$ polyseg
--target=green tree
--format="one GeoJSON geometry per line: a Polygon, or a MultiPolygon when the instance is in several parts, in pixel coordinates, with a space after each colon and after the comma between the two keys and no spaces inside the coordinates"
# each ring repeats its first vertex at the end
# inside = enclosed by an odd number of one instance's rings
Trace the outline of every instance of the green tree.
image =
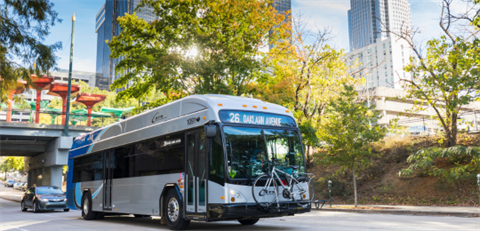
{"type": "Polygon", "coordinates": [[[56,65],[56,58],[54,53],[62,47],[61,41],[51,45],[47,45],[42,42],[49,33],[50,27],[55,25],[56,22],[62,22],[57,18],[58,13],[53,10],[54,4],[47,0],[3,0],[0,4],[0,75],[3,81],[0,81],[0,99],[5,101],[6,95],[6,89],[20,79],[27,80],[30,84],[30,75],[35,73],[39,76],[47,72],[56,65]]]}
{"type": "Polygon", "coordinates": [[[357,171],[366,167],[371,163],[371,158],[374,154],[371,149],[371,144],[380,140],[386,135],[386,129],[378,125],[370,125],[381,118],[379,111],[373,111],[374,106],[368,108],[364,102],[360,102],[357,96],[358,94],[352,86],[344,85],[344,90],[337,99],[331,101],[326,110],[326,114],[321,124],[322,131],[319,138],[327,144],[325,146],[326,152],[321,154],[317,162],[326,165],[336,165],[340,167],[338,171],[345,171],[349,169],[352,171],[355,202],[355,206],[357,206],[357,194],[356,179],[357,171]]]}
{"type": "Polygon", "coordinates": [[[410,59],[410,64],[405,67],[406,71],[411,73],[411,77],[405,78],[400,77],[401,81],[405,83],[404,87],[408,94],[406,97],[415,99],[414,109],[423,110],[425,105],[433,108],[439,121],[445,132],[446,147],[454,147],[457,143],[457,136],[458,130],[457,126],[459,114],[464,107],[478,98],[480,87],[480,39],[474,34],[469,34],[464,30],[460,30],[461,25],[456,25],[456,16],[451,15],[452,0],[444,0],[443,5],[442,12],[439,24],[444,34],[439,38],[432,39],[427,42],[426,52],[423,52],[421,47],[416,44],[414,38],[415,33],[405,30],[401,33],[392,32],[408,43],[413,51],[413,55],[410,59]]]}
{"type": "MultiPolygon", "coordinates": [[[[217,1],[213,0],[190,0],[180,1],[158,0],[143,0],[138,7],[151,7],[157,19],[150,24],[134,15],[127,14],[117,19],[121,32],[108,43],[112,53],[111,58],[122,58],[115,69],[119,76],[112,84],[111,89],[127,88],[119,93],[118,97],[123,99],[130,98],[143,99],[146,93],[152,90],[185,95],[209,93],[216,93],[240,95],[245,91],[244,86],[250,82],[260,70],[261,61],[257,58],[261,53],[261,48],[268,46],[269,34],[272,28],[276,29],[284,19],[283,15],[277,14],[271,4],[272,0],[254,0],[250,1],[238,0],[217,1]]],[[[272,33],[270,40],[282,35],[281,33],[272,33]]]]}
{"type": "Polygon", "coordinates": [[[17,171],[22,172],[24,171],[24,157],[15,157],[7,156],[9,157],[5,157],[3,163],[0,164],[0,170],[5,173],[13,171],[17,171]]]}

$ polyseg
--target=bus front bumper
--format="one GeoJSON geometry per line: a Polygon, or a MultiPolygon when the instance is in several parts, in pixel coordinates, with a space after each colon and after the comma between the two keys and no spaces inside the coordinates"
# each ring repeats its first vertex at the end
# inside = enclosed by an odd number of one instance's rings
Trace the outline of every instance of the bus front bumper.
{"type": "Polygon", "coordinates": [[[311,206],[304,208],[298,206],[297,203],[281,204],[280,208],[275,208],[265,209],[261,207],[254,203],[244,203],[240,204],[212,204],[208,205],[207,214],[209,221],[223,220],[246,219],[252,219],[270,217],[293,216],[294,214],[298,214],[312,211],[311,210],[311,206]]]}

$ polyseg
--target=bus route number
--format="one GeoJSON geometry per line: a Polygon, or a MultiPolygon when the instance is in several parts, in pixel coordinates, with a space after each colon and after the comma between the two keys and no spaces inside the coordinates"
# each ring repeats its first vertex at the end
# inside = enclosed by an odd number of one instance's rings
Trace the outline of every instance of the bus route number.
{"type": "Polygon", "coordinates": [[[237,113],[231,113],[229,114],[230,118],[230,122],[233,123],[240,123],[240,115],[237,113]]]}

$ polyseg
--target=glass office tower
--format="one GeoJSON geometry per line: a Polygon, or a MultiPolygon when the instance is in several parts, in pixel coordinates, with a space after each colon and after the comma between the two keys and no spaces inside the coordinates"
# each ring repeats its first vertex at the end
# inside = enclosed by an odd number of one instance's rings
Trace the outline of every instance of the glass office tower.
{"type": "MultiPolygon", "coordinates": [[[[104,4],[96,15],[96,21],[95,30],[97,34],[97,45],[96,68],[96,86],[102,89],[108,89],[110,84],[114,81],[117,75],[115,73],[115,67],[119,60],[119,59],[110,59],[110,50],[105,41],[110,41],[113,36],[117,36],[120,32],[120,28],[116,20],[119,17],[123,16],[127,13],[132,14],[140,2],[142,0],[106,0],[104,4]]],[[[152,21],[156,18],[152,9],[146,8],[142,8],[135,12],[138,17],[144,19],[148,22],[152,21]]]]}
{"type": "Polygon", "coordinates": [[[411,27],[411,16],[410,5],[407,0],[350,0],[351,8],[348,12],[349,38],[351,51],[391,37],[390,31],[399,33],[402,30],[409,30],[411,27]]]}
{"type": "Polygon", "coordinates": [[[291,10],[291,0],[274,0],[274,7],[277,11],[277,12],[281,13],[286,14],[286,12],[291,10]]]}

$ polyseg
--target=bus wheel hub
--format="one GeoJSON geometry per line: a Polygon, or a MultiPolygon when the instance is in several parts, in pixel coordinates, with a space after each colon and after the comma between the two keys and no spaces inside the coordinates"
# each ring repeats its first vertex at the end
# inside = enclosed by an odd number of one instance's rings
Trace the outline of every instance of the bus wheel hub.
{"type": "Polygon", "coordinates": [[[168,203],[168,214],[167,214],[171,222],[172,220],[173,222],[177,220],[179,215],[179,205],[177,200],[175,199],[177,198],[171,197],[168,203]]]}

